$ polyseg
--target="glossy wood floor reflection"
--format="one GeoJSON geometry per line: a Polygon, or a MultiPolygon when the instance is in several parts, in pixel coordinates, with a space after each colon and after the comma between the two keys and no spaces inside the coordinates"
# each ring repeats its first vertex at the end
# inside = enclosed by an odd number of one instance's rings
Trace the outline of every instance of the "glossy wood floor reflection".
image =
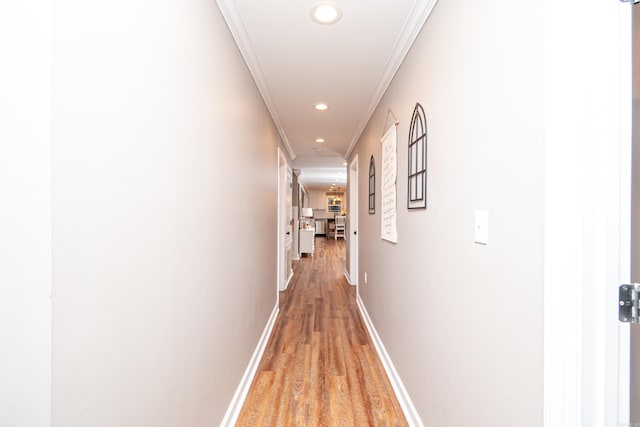
{"type": "Polygon", "coordinates": [[[281,307],[273,332],[237,422],[239,426],[407,426],[406,421],[360,316],[356,305],[354,288],[347,283],[344,276],[345,264],[345,242],[341,239],[337,241],[320,236],[316,238],[316,251],[313,257],[305,257],[294,263],[294,276],[288,290],[281,294],[281,307]]]}

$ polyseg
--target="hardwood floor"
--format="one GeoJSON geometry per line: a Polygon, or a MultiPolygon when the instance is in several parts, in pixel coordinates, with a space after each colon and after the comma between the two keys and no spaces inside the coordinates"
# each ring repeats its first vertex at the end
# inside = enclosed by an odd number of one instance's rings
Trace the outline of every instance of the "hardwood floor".
{"type": "Polygon", "coordinates": [[[241,426],[403,426],[408,425],[360,316],[355,301],[355,289],[347,283],[343,274],[345,269],[345,240],[327,239],[321,236],[316,238],[315,254],[294,263],[294,276],[288,290],[281,293],[281,308],[270,339],[236,425],[241,426]]]}

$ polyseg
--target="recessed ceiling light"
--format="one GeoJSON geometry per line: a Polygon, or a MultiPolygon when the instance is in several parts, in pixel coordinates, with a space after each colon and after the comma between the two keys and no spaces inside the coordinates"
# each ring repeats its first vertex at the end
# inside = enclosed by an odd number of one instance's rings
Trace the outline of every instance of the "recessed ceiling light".
{"type": "Polygon", "coordinates": [[[311,11],[311,16],[314,21],[320,24],[325,25],[330,25],[335,23],[339,21],[342,16],[342,12],[338,6],[332,3],[328,2],[324,2],[315,6],[311,11]]]}
{"type": "Polygon", "coordinates": [[[322,138],[318,138],[314,141],[317,143],[324,143],[325,141],[326,140],[322,138]]]}
{"type": "Polygon", "coordinates": [[[341,165],[346,166],[347,166],[347,162],[345,162],[341,165]]]}
{"type": "Polygon", "coordinates": [[[323,103],[319,103],[314,106],[315,109],[320,111],[324,111],[328,109],[328,105],[323,103]]]}

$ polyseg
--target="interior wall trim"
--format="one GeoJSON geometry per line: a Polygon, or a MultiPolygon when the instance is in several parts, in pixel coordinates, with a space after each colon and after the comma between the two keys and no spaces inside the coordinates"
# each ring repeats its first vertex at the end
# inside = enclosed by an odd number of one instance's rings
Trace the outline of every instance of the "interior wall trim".
{"type": "Polygon", "coordinates": [[[349,276],[349,271],[345,269],[343,275],[344,273],[345,279],[346,277],[347,283],[350,285],[354,285],[351,283],[350,274],[349,276]]]}
{"type": "Polygon", "coordinates": [[[404,60],[410,49],[433,10],[438,0],[415,0],[406,22],[388,60],[366,112],[356,130],[344,157],[349,158],[353,150],[366,126],[373,115],[378,105],[404,60]]]}
{"type": "Polygon", "coordinates": [[[424,427],[424,425],[392,361],[379,335],[378,334],[359,294],[356,294],[356,300],[360,313],[370,335],[374,345],[379,355],[384,368],[409,425],[413,427],[424,427]]]}
{"type": "Polygon", "coordinates": [[[254,378],[272,332],[279,310],[279,305],[276,303],[258,343],[228,408],[220,425],[226,427],[231,427],[235,426],[239,415],[251,385],[254,378]]]}
{"type": "Polygon", "coordinates": [[[245,26],[239,9],[235,1],[227,0],[216,0],[218,7],[222,14],[244,60],[252,76],[270,114],[277,128],[285,148],[291,160],[295,159],[296,155],[281,124],[281,120],[273,103],[273,97],[268,88],[262,67],[252,46],[248,32],[245,26]]]}

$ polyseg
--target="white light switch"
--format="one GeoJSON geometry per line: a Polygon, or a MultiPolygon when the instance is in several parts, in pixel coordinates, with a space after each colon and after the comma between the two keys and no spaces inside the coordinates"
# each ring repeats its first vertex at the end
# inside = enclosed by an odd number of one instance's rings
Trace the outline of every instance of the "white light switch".
{"type": "Polygon", "coordinates": [[[481,244],[488,245],[488,210],[475,210],[475,242],[481,244]]]}

